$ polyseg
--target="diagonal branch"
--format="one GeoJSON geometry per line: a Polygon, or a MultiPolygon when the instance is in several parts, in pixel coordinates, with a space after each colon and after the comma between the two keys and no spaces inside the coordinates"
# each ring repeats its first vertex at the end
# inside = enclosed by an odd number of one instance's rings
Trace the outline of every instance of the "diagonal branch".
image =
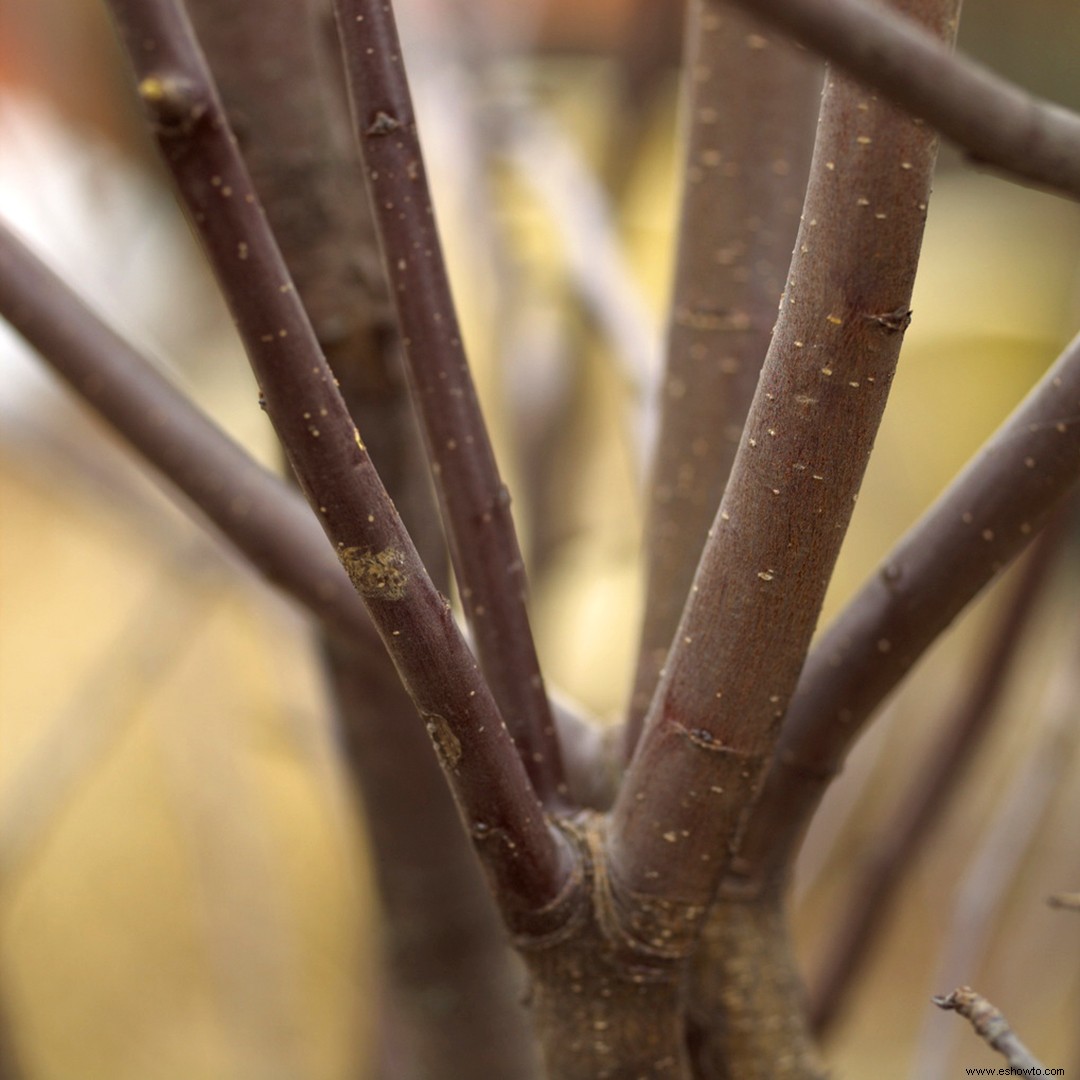
{"type": "Polygon", "coordinates": [[[260,573],[303,605],[338,634],[367,648],[381,649],[375,630],[340,564],[307,507],[279,479],[258,464],[160,374],[158,370],[87,307],[72,290],[0,222],[0,312],[57,373],[147,461],[186,496],[260,573]]]}
{"type": "Polygon", "coordinates": [[[184,13],[170,0],[111,0],[111,7],[134,68],[141,96],[168,167],[203,243],[258,378],[266,408],[307,497],[368,610],[424,722],[509,919],[556,899],[572,873],[566,846],[548,824],[489,689],[453,619],[449,606],[432,584],[352,422],[283,263],[184,13]]]}
{"type": "Polygon", "coordinates": [[[979,750],[1000,716],[999,703],[1015,665],[1032,617],[1037,611],[1061,547],[1068,534],[1059,516],[1034,545],[1022,568],[1022,573],[992,629],[964,699],[938,724],[942,733],[918,769],[903,800],[872,845],[870,857],[857,874],[826,950],[821,972],[812,991],[810,1012],[815,1031],[826,1032],[842,1011],[862,969],[873,954],[875,938],[894,910],[898,886],[941,820],[951,798],[957,794],[979,750]]]}
{"type": "Polygon", "coordinates": [[[876,709],[950,623],[996,574],[1029,544],[1080,478],[1080,340],[1078,336],[1018,408],[917,524],[897,544],[879,569],[825,632],[809,656],[790,707],[767,779],[740,845],[737,875],[759,885],[766,878],[778,884],[787,876],[810,818],[858,734],[876,709]]]}
{"type": "MultiPolygon", "coordinates": [[[[610,850],[612,879],[626,896],[651,898],[661,891],[703,911],[711,902],[746,813],[754,798],[802,665],[874,440],[903,340],[937,145],[932,131],[832,73],[826,83],[806,202],[785,296],[737,457],[642,737],[614,808],[610,850]]],[[[955,0],[908,0],[902,6],[946,35],[955,24],[955,0]]]]}
{"type": "Polygon", "coordinates": [[[767,20],[913,114],[922,117],[981,164],[992,166],[1017,178],[1080,200],[1080,116],[1058,105],[1038,99],[971,60],[951,54],[948,48],[905,18],[887,9],[858,0],[733,0],[741,6],[767,20]]]}
{"type": "Polygon", "coordinates": [[[955,1011],[970,1022],[975,1032],[993,1049],[1004,1056],[1010,1068],[1026,1075],[1047,1075],[1047,1071],[1015,1034],[1002,1013],[986,999],[968,987],[961,987],[945,996],[936,996],[932,998],[933,1003],[943,1010],[955,1011]]]}
{"type": "Polygon", "coordinates": [[[646,579],[645,613],[623,752],[630,758],[678,623],[708,531],[724,490],[769,343],[794,244],[811,155],[822,70],[811,59],[731,5],[696,0],[690,6],[686,117],[688,128],[674,288],[662,388],[660,432],[650,485],[645,541],[646,579]]]}
{"type": "Polygon", "coordinates": [[[402,333],[407,366],[426,436],[432,467],[443,508],[461,595],[484,671],[521,754],[533,784],[545,803],[557,802],[565,789],[558,743],[527,616],[525,571],[511,516],[509,494],[500,477],[468,367],[437,232],[410,93],[391,5],[371,0],[336,0],[335,9],[342,40],[355,129],[366,167],[372,206],[402,333]]]}
{"type": "MultiPolygon", "coordinates": [[[[449,560],[422,439],[409,395],[394,311],[389,297],[346,100],[340,48],[329,4],[321,0],[187,0],[186,4],[269,222],[351,415],[436,587],[447,589],[449,560]]],[[[345,760],[365,807],[364,821],[380,908],[379,940],[383,963],[378,993],[384,1020],[368,1057],[380,1060],[396,1049],[394,1076],[446,1080],[464,1073],[522,1080],[535,1074],[520,981],[495,906],[416,712],[385,649],[360,649],[323,634],[318,644],[345,760]],[[403,1033],[398,1046],[386,1029],[403,1033]]]]}

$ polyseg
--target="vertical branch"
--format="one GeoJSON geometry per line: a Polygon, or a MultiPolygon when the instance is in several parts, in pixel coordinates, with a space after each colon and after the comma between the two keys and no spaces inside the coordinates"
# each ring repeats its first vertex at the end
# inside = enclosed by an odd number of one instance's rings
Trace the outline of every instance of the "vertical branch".
{"type": "Polygon", "coordinates": [[[400,359],[400,347],[357,153],[348,120],[331,13],[326,0],[276,0],[270,5],[243,0],[188,0],[187,5],[259,196],[319,342],[381,476],[437,584],[444,588],[443,543],[423,452],[400,359]]]}
{"type": "Polygon", "coordinates": [[[511,518],[509,493],[500,478],[468,368],[435,224],[413,109],[391,5],[370,0],[335,0],[356,132],[366,166],[371,200],[403,337],[406,360],[446,520],[457,578],[481,663],[533,783],[545,803],[558,801],[564,786],[558,743],[527,617],[524,567],[511,518]]]}
{"type": "Polygon", "coordinates": [[[111,7],[130,56],[155,135],[206,250],[261,385],[264,403],[306,494],[366,606],[426,726],[509,919],[533,911],[559,896],[572,872],[566,845],[549,827],[486,682],[482,678],[442,596],[436,591],[376,471],[339,393],[273,239],[185,15],[171,0],[111,0],[111,7]]]}
{"type": "Polygon", "coordinates": [[[625,743],[629,759],[676,629],[710,525],[720,503],[774,325],[796,235],[812,147],[821,81],[821,66],[751,17],[726,3],[694,0],[689,11],[686,118],[688,130],[674,286],[661,400],[661,423],[647,510],[645,611],[625,743]]]}
{"type": "Polygon", "coordinates": [[[346,761],[358,777],[383,917],[380,945],[385,955],[383,996],[400,1031],[401,1052],[408,1065],[383,1074],[394,1079],[452,1080],[466,1076],[529,1080],[536,1075],[532,1034],[523,1002],[524,985],[502,933],[497,913],[420,725],[406,722],[413,708],[394,672],[376,656],[358,657],[354,650],[333,644],[323,652],[336,695],[346,761]]]}
{"type": "Polygon", "coordinates": [[[889,823],[872,846],[872,855],[850,889],[849,899],[836,924],[837,930],[826,951],[822,972],[812,994],[811,1018],[816,1030],[825,1032],[840,1013],[860,973],[871,956],[875,937],[893,910],[897,887],[925,844],[952,797],[957,793],[974,758],[1000,713],[997,706],[1017,660],[1024,636],[1035,612],[1067,532],[1060,516],[1033,548],[992,632],[972,679],[968,695],[941,724],[941,736],[889,823]]]}
{"type": "MultiPolygon", "coordinates": [[[[632,908],[674,896],[699,919],[712,899],[760,780],[808,647],[881,417],[906,328],[937,143],[931,131],[848,80],[828,75],[802,223],[783,304],[731,475],[645,728],[614,808],[608,853],[613,884],[632,908]]],[[[947,38],[955,29],[956,0],[909,0],[900,6],[947,38]]]]}

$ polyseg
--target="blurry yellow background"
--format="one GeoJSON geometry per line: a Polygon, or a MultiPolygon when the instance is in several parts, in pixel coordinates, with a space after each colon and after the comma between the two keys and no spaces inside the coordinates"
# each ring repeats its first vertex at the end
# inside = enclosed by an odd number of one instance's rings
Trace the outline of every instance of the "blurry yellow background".
{"type": "MultiPolygon", "coordinates": [[[[0,448],[0,986],[28,1080],[342,1080],[357,1077],[373,990],[372,906],[361,833],[338,758],[304,624],[171,508],[64,398],[35,390],[6,405],[0,448]]],[[[826,620],[1059,352],[1079,321],[1080,211],[1064,202],[959,169],[948,155],[931,207],[924,259],[899,376],[826,613],[826,620]]],[[[561,518],[550,536],[544,510],[516,503],[526,540],[545,550],[532,595],[539,646],[549,680],[605,719],[619,714],[629,678],[638,627],[640,508],[635,439],[626,434],[627,386],[596,335],[570,314],[572,357],[562,374],[583,397],[549,429],[559,440],[541,446],[553,469],[561,518]]],[[[863,996],[835,1044],[837,1075],[901,1078],[930,993],[950,988],[928,985],[952,888],[983,821],[1033,737],[1021,723],[995,739],[968,798],[947,818],[936,854],[919,863],[863,996]]],[[[1024,870],[981,988],[999,1001],[1048,1065],[1070,1065],[1075,1043],[1080,924],[1041,906],[1045,893],[1078,888],[1080,787],[1076,765],[1024,870]]],[[[960,685],[981,631],[975,619],[963,622],[854,762],[808,845],[808,885],[799,924],[808,957],[815,956],[853,863],[931,736],[930,726],[960,685]],[[832,840],[842,807],[857,807],[856,824],[832,840]]],[[[519,429],[512,378],[497,361],[509,357],[501,276],[473,232],[463,174],[432,137],[432,167],[465,330],[513,490],[525,488],[533,464],[507,437],[519,429]]],[[[673,81],[646,117],[646,137],[625,179],[619,228],[634,279],[658,334],[669,282],[674,195],[673,81]]],[[[176,361],[199,400],[266,461],[274,451],[245,369],[203,285],[191,285],[198,313],[145,332],[176,361]]],[[[566,303],[562,250],[550,210],[512,169],[490,177],[515,270],[539,316],[566,303]]],[[[599,161],[613,95],[605,65],[579,55],[544,68],[542,97],[585,160],[599,161]]],[[[1048,613],[1009,705],[1020,716],[1034,711],[1073,611],[1048,613]]],[[[125,125],[102,105],[112,100],[107,51],[84,70],[98,93],[66,101],[67,118],[123,144],[125,125]]],[[[74,56],[105,40],[88,4],[63,11],[74,56]],[[92,33],[69,29],[84,17],[92,33]]],[[[994,1064],[980,1045],[958,1033],[957,1064],[994,1064]]],[[[13,169],[10,141],[0,155],[13,169]]]]}

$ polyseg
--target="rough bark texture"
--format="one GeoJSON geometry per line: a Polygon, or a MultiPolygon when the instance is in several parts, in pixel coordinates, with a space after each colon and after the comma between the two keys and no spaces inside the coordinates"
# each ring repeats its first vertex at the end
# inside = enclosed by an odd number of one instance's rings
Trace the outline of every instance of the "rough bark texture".
{"type": "Polygon", "coordinates": [[[605,821],[602,816],[583,816],[564,826],[581,851],[582,878],[567,895],[564,917],[551,935],[517,939],[531,976],[531,1007],[548,1077],[552,1080],[689,1080],[693,1076],[686,1051],[681,958],[687,941],[660,937],[644,943],[638,927],[632,927],[605,871],[602,835],[605,821]]]}
{"type": "Polygon", "coordinates": [[[721,894],[704,929],[701,951],[696,955],[688,1004],[689,1039],[695,1063],[695,1076],[703,1080],[809,1080],[827,1075],[805,1020],[806,1008],[805,994],[794,965],[785,911],[777,893],[763,898],[730,894],[721,894]]]}

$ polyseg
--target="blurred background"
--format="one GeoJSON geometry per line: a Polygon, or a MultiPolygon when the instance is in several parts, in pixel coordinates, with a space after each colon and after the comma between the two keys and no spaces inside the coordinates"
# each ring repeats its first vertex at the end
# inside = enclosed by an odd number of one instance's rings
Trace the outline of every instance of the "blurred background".
{"type": "MultiPolygon", "coordinates": [[[[277,1076],[331,1080],[357,1077],[370,1027],[375,955],[362,826],[338,758],[305,621],[186,517],[5,330],[0,339],[0,990],[25,1080],[228,1080],[277,1076]]],[[[679,6],[647,0],[400,1],[399,15],[463,327],[529,555],[535,628],[549,681],[604,721],[618,718],[627,694],[639,620],[641,500],[671,266],[678,155],[679,6]]],[[[969,981],[997,1003],[1046,1065],[1080,1071],[1080,916],[1048,908],[1046,895],[1080,889],[1078,571],[1065,559],[1027,637],[995,731],[906,883],[872,965],[827,1046],[837,1076],[945,1077],[997,1061],[960,1020],[933,1010],[928,997],[969,981]]],[[[249,372],[141,127],[125,68],[98,0],[12,0],[0,5],[0,211],[117,325],[156,355],[194,399],[267,464],[278,456],[249,372]]],[[[824,619],[830,616],[1052,361],[1080,324],[1080,209],[970,169],[944,150],[901,368],[824,619]]],[[[798,943],[811,976],[829,944],[849,886],[967,681],[1004,594],[995,588],[947,635],[861,743],[809,836],[798,885],[798,943]]],[[[1075,56],[1080,10],[1068,0],[968,0],[960,47],[1041,95],[1080,108],[1075,56]]]]}

